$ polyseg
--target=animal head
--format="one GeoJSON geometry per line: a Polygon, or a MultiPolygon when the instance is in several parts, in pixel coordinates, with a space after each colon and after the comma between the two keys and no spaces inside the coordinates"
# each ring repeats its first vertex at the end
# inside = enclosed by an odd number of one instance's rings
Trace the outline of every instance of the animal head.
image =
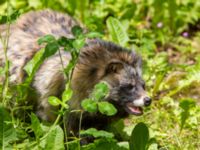
{"type": "Polygon", "coordinates": [[[105,76],[101,79],[104,81],[108,84],[110,88],[110,92],[107,98],[106,99],[112,103],[117,106],[118,110],[122,112],[125,111],[130,114],[139,115],[143,114],[142,107],[145,106],[149,106],[151,103],[151,99],[147,94],[145,90],[145,83],[141,76],[141,61],[139,57],[137,59],[135,56],[136,61],[128,63],[129,62],[117,61],[115,60],[110,62],[107,67],[105,76]]]}
{"type": "Polygon", "coordinates": [[[133,51],[128,50],[118,46],[112,43],[98,40],[92,41],[87,43],[87,44],[81,51],[78,62],[74,70],[72,78],[72,88],[79,97],[81,99],[85,98],[90,94],[92,89],[97,82],[103,81],[107,83],[110,89],[109,94],[106,99],[107,100],[115,105],[119,111],[123,113],[125,112],[129,114],[140,115],[143,113],[142,108],[144,106],[149,106],[151,103],[151,99],[145,91],[145,83],[142,78],[141,63],[141,58],[133,51]]]}

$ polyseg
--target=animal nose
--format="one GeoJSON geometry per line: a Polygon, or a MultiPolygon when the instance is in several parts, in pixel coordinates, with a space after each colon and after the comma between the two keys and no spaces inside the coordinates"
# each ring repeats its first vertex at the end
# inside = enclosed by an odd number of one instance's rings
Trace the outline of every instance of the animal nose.
{"type": "Polygon", "coordinates": [[[145,97],[144,100],[144,104],[145,106],[149,106],[150,105],[152,100],[151,99],[150,97],[145,97]]]}

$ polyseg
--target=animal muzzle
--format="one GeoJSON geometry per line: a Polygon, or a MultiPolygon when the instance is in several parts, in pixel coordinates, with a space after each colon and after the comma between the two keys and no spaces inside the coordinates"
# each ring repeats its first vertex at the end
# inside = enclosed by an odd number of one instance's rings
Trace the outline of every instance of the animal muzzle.
{"type": "Polygon", "coordinates": [[[143,114],[143,110],[142,107],[147,106],[149,106],[150,105],[152,100],[151,99],[150,97],[146,96],[141,96],[140,98],[136,99],[131,102],[126,103],[126,105],[125,110],[130,114],[138,115],[142,115],[143,114]]]}
{"type": "Polygon", "coordinates": [[[145,106],[149,106],[150,105],[152,100],[151,99],[150,97],[146,96],[141,96],[140,98],[133,100],[133,105],[136,106],[141,107],[145,106]]]}

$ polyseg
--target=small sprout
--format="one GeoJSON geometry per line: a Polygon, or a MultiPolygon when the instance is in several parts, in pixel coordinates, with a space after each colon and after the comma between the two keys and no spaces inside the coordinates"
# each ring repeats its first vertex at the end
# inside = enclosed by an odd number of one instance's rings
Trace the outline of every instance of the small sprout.
{"type": "Polygon", "coordinates": [[[90,112],[97,112],[98,109],[100,113],[108,116],[112,116],[116,114],[117,113],[117,109],[114,106],[114,105],[106,101],[100,101],[102,100],[108,95],[109,91],[108,85],[104,82],[99,82],[101,83],[96,84],[90,98],[88,99],[83,100],[83,102],[81,104],[82,108],[87,111],[90,112]]]}
{"type": "Polygon", "coordinates": [[[58,97],[51,96],[48,98],[48,102],[53,106],[59,106],[61,102],[60,99],[56,98],[58,97]]]}
{"type": "Polygon", "coordinates": [[[53,106],[59,106],[60,105],[67,109],[69,108],[69,106],[61,101],[61,100],[54,96],[50,96],[48,99],[48,102],[53,106]]]}
{"type": "Polygon", "coordinates": [[[93,100],[90,99],[86,99],[82,101],[81,105],[83,108],[85,110],[92,113],[93,112],[97,112],[97,102],[93,100]]]}
{"type": "Polygon", "coordinates": [[[109,91],[108,85],[104,82],[99,82],[101,83],[96,84],[93,91],[91,95],[91,99],[92,98],[97,101],[101,100],[108,95],[109,91]]]}

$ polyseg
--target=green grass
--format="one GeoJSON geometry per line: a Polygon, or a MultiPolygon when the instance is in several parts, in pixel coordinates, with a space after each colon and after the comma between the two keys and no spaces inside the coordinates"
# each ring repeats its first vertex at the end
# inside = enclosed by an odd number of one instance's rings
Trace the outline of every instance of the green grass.
{"type": "MultiPolygon", "coordinates": [[[[42,0],[10,0],[10,1],[0,1],[0,23],[9,23],[13,22],[22,14],[28,11],[49,8],[67,13],[83,23],[91,32],[97,32],[103,35],[103,39],[111,41],[126,47],[134,49],[143,56],[143,70],[144,78],[146,82],[147,90],[153,99],[153,103],[150,107],[145,109],[144,115],[140,117],[130,116],[130,117],[115,123],[110,128],[114,135],[121,137],[122,141],[118,141],[108,134],[100,132],[98,140],[88,146],[82,147],[82,149],[103,149],[111,147],[115,147],[115,149],[127,149],[128,144],[133,128],[140,122],[144,122],[148,128],[149,132],[148,146],[146,148],[154,150],[195,150],[200,149],[200,129],[199,125],[200,119],[200,45],[200,30],[199,26],[200,18],[200,2],[195,0],[186,0],[182,1],[176,0],[169,0],[165,1],[159,0],[86,0],[79,1],[71,0],[54,0],[50,1],[42,0]]],[[[37,67],[31,69],[27,67],[29,72],[29,77],[24,84],[13,87],[8,84],[9,78],[8,74],[9,62],[7,61],[6,65],[0,69],[0,75],[6,78],[4,84],[0,86],[1,91],[0,110],[0,129],[0,146],[5,149],[42,149],[44,146],[47,149],[63,149],[66,136],[65,131],[57,124],[60,120],[51,125],[46,125],[40,122],[34,114],[30,114],[31,106],[26,106],[25,101],[26,95],[30,81],[37,67]],[[16,116],[19,112],[23,117],[19,118],[16,116]],[[50,146],[46,143],[52,143],[50,146]],[[24,121],[28,119],[32,121],[24,121]]],[[[69,108],[63,103],[70,98],[70,90],[66,88],[65,95],[66,99],[54,100],[50,100],[53,104],[62,106],[61,112],[63,113],[69,108]]],[[[65,148],[75,149],[80,148],[79,139],[76,138],[70,142],[65,141],[65,148]]],[[[74,59],[68,67],[68,74],[73,67],[76,57],[74,59]]],[[[3,41],[5,58],[6,57],[7,41],[3,41]]],[[[89,132],[92,136],[97,136],[98,131],[93,130],[89,132]]],[[[77,49],[75,57],[81,44],[71,48],[77,49]]],[[[34,64],[40,64],[41,59],[38,59],[34,64]]],[[[1,42],[6,39],[1,36],[1,42]]],[[[58,42],[54,40],[54,46],[58,42]]],[[[56,45],[53,51],[57,50],[56,45]]],[[[74,40],[81,40],[77,38],[74,40]]],[[[48,56],[54,53],[48,54],[48,56]]]]}

